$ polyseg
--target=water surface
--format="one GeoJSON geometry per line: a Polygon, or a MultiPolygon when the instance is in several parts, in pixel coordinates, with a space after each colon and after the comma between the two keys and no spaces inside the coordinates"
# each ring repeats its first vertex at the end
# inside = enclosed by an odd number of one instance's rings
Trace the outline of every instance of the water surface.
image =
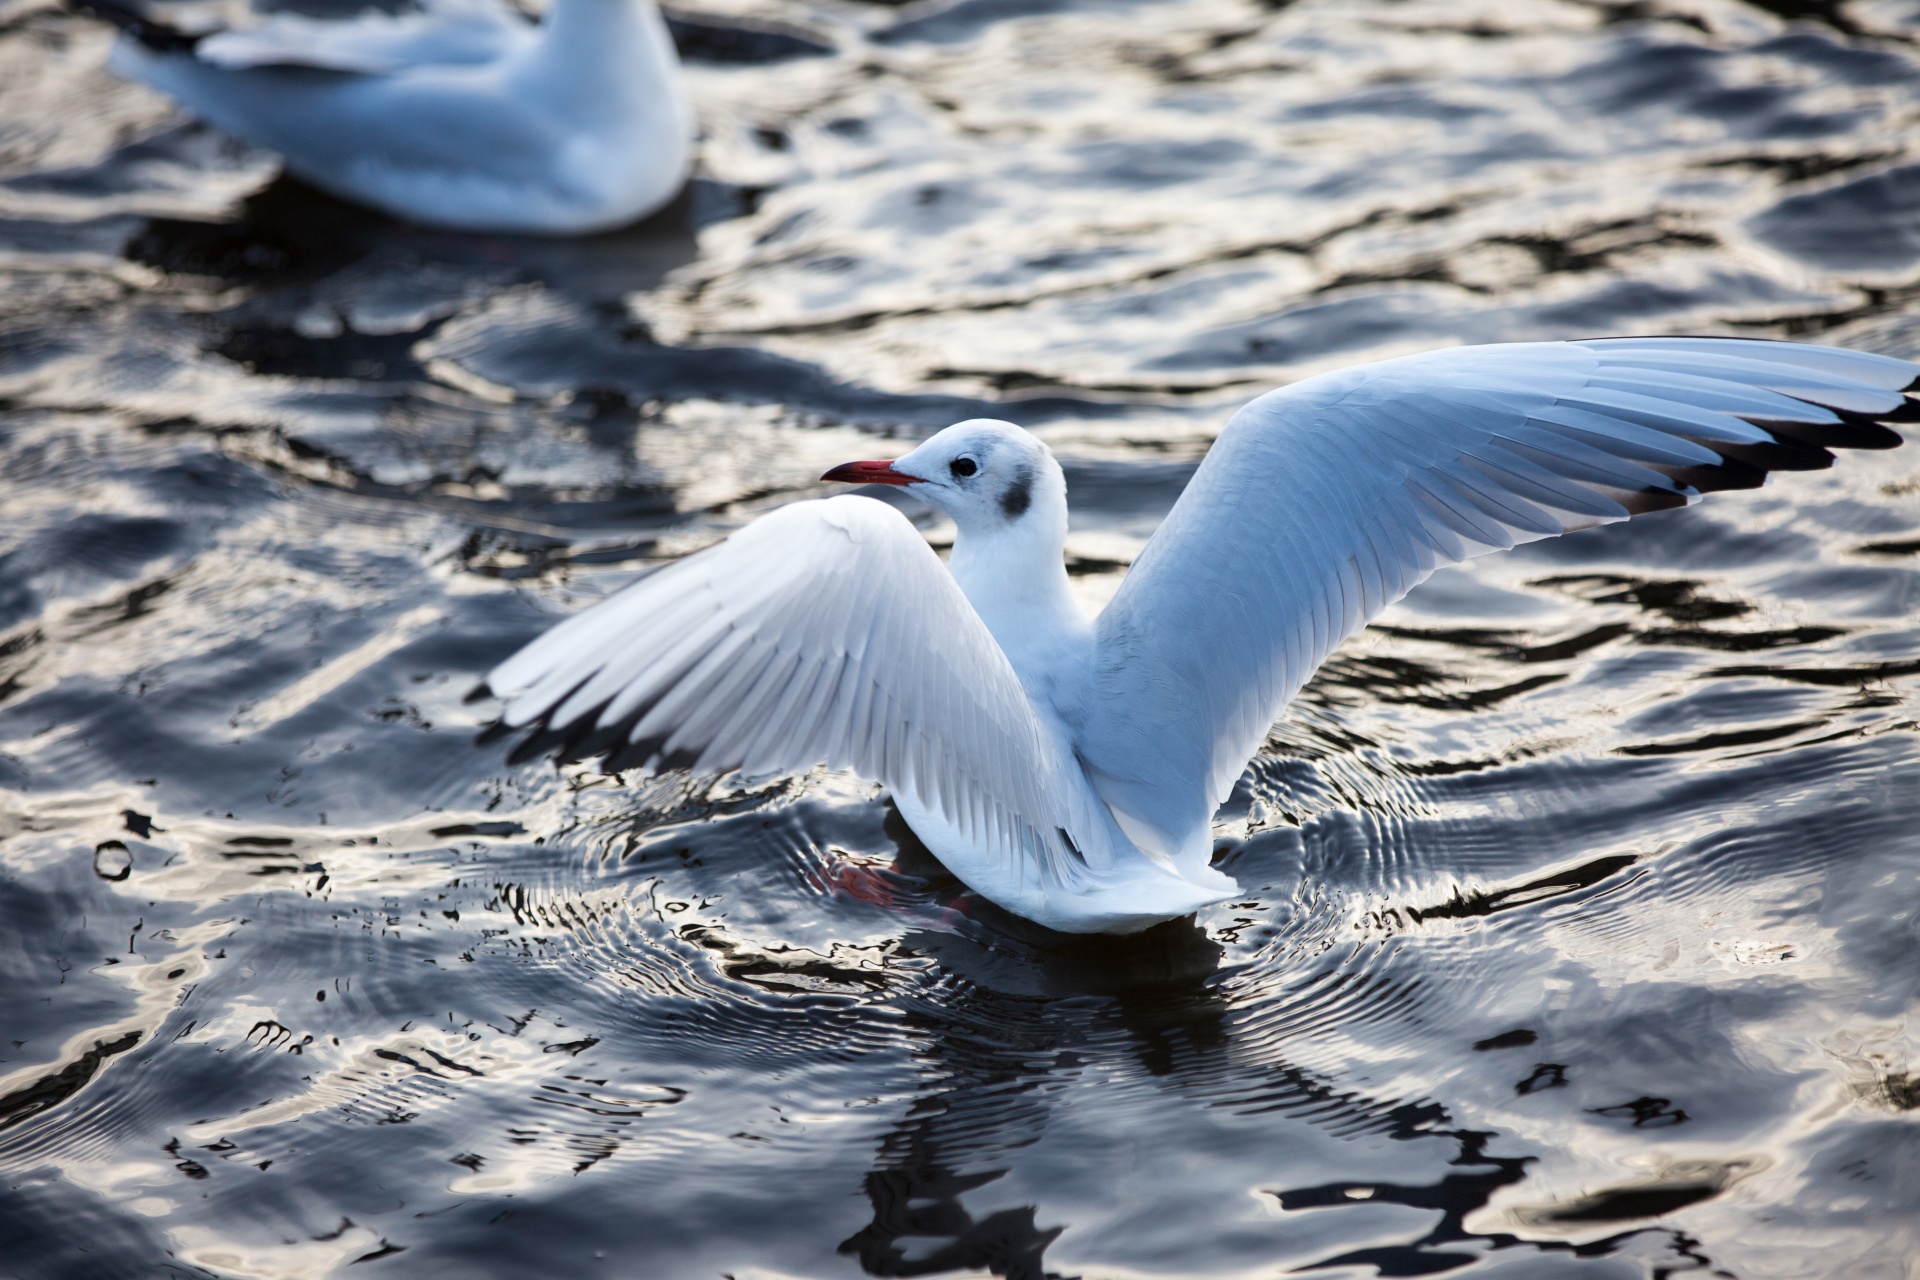
{"type": "Polygon", "coordinates": [[[1219,860],[1244,896],[1133,940],[1068,942],[1001,915],[943,874],[870,787],[822,774],[765,785],[509,764],[464,696],[491,663],[638,573],[816,488],[812,476],[982,413],[1039,429],[1068,466],[1075,584],[1103,601],[1233,407],[1265,387],[1330,366],[1453,342],[1701,330],[1799,337],[1920,356],[1920,61],[1913,3],[1243,3],[1227,0],[740,4],[681,28],[705,140],[689,195],[644,226],[575,243],[455,236],[395,224],[329,200],[103,71],[104,29],[33,0],[0,7],[0,1267],[5,1277],[577,1276],[790,1280],[872,1276],[1805,1277],[1892,1280],[1920,1275],[1920,456],[1904,449],[1441,573],[1338,653],[1283,719],[1219,819],[1219,860]]]}

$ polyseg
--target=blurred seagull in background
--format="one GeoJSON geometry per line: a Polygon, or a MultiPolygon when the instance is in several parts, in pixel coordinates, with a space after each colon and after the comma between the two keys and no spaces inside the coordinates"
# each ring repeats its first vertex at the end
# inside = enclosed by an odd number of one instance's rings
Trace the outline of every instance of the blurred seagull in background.
{"type": "Polygon", "coordinates": [[[1634,338],[1453,348],[1321,374],[1254,399],[1231,419],[1103,612],[1091,620],[1075,605],[1062,559],[1069,510],[1063,472],[1044,443],[1010,423],[979,419],[950,426],[899,459],[846,463],[822,479],[907,487],[951,516],[958,530],[948,566],[892,506],[856,495],[794,503],[643,579],[545,634],[491,672],[480,690],[510,699],[501,727],[534,728],[515,758],[558,747],[567,759],[606,754],[608,767],[778,774],[825,764],[885,784],[913,832],[967,885],[1005,908],[1062,932],[1130,932],[1226,899],[1238,886],[1211,866],[1211,819],[1291,698],[1341,641],[1441,566],[1530,541],[1694,502],[1706,491],[1759,486],[1769,471],[1827,468],[1834,448],[1892,449],[1903,439],[1883,423],[1910,420],[1920,365],[1852,351],[1757,339],[1634,338]]]}
{"type": "Polygon", "coordinates": [[[148,84],[230,134],[281,153],[289,171],[328,191],[416,222],[469,231],[573,235],[618,227],[658,209],[680,189],[689,167],[693,126],[673,46],[654,0],[556,0],[537,27],[498,0],[427,0],[423,9],[393,15],[374,10],[337,22],[278,12],[254,26],[195,35],[109,0],[74,0],[77,6],[115,22],[124,31],[108,65],[121,74],[148,84]]]}

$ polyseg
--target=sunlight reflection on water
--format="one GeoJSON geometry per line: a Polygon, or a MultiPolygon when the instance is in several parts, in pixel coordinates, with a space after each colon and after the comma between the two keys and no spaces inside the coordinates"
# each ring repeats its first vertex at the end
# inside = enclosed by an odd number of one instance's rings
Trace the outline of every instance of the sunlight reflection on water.
{"type": "Polygon", "coordinates": [[[820,470],[979,413],[1033,425],[1062,454],[1075,507],[1069,562],[1090,604],[1108,595],[1232,407],[1270,384],[1341,363],[1456,342],[1728,328],[1917,355],[1913,5],[1032,3],[746,5],[832,44],[832,55],[690,62],[704,166],[686,198],[642,227],[571,243],[456,236],[396,225],[317,195],[103,72],[104,29],[33,0],[0,6],[0,943],[0,1270],[11,1276],[428,1274],[670,1276],[1059,1275],[1910,1276],[1920,1215],[1919,968],[1920,461],[1901,450],[1441,573],[1339,652],[1294,705],[1220,816],[1221,862],[1245,896],[1135,940],[1067,944],[978,903],[930,862],[871,787],[820,775],[754,788],[506,765],[463,698],[479,673],[561,615],[778,504],[812,494],[820,470]]]}

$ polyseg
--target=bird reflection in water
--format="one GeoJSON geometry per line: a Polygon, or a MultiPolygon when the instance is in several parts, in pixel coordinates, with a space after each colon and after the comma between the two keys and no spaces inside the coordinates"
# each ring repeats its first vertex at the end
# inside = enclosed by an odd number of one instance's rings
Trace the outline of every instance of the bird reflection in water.
{"type": "Polygon", "coordinates": [[[903,936],[900,950],[934,959],[951,980],[906,996],[908,1025],[921,1040],[926,1086],[905,1117],[880,1143],[875,1167],[864,1180],[874,1220],[840,1245],[871,1276],[904,1277],[980,1269],[1014,1280],[1053,1278],[1042,1256],[1066,1227],[1039,1223],[1035,1204],[976,1213],[962,1199],[1006,1176],[1009,1152],[1037,1143],[1047,1124],[1051,1096],[1119,1042],[1154,1077],[1173,1077],[1177,1061],[1220,1055],[1227,1047],[1227,1005],[1215,980],[1224,952],[1190,917],[1127,936],[1059,934],[1022,920],[973,895],[950,899],[961,887],[890,808],[886,830],[899,847],[894,871],[926,883],[962,909],[946,912],[949,927],[919,929],[903,936]]]}
{"type": "Polygon", "coordinates": [[[1284,1113],[1347,1138],[1454,1144],[1449,1172],[1429,1184],[1344,1180],[1264,1191],[1287,1213],[1394,1204],[1439,1215],[1425,1232],[1404,1242],[1370,1246],[1316,1260],[1305,1269],[1371,1267],[1381,1276],[1439,1275],[1517,1248],[1581,1259],[1631,1254],[1663,1274],[1714,1270],[1697,1237],[1650,1221],[1724,1190],[1727,1170],[1717,1168],[1522,1215],[1544,1229],[1533,1235],[1471,1229],[1467,1219],[1524,1179],[1536,1157],[1492,1154],[1500,1134],[1461,1126],[1433,1099],[1390,1099],[1353,1091],[1235,1034],[1235,972],[1221,947],[1190,917],[1132,935],[1073,936],[1048,931],[967,893],[889,808],[886,830],[899,850],[890,876],[925,886],[942,923],[905,934],[900,950],[936,961],[947,980],[902,996],[928,1083],[907,1114],[883,1139],[863,1186],[874,1218],[839,1246],[871,1276],[908,1277],[981,1270],[1013,1280],[1064,1280],[1045,1265],[1045,1253],[1071,1224],[1041,1222],[1041,1205],[971,1208],[966,1200],[1012,1172],[1012,1153],[1041,1141],[1054,1099],[1116,1051],[1128,1055],[1165,1089],[1244,1114],[1284,1113]]]}

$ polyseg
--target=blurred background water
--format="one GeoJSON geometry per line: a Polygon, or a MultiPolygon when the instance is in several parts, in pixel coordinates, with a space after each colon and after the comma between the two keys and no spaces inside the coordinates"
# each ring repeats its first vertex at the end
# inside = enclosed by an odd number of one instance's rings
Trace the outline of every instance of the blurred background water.
{"type": "Polygon", "coordinates": [[[1075,583],[1104,600],[1232,408],[1266,386],[1340,364],[1455,342],[1687,330],[1789,336],[1920,356],[1920,5],[1908,0],[1298,0],[925,0],[909,5],[753,0],[676,16],[703,135],[697,179],[668,211],[620,233],[562,242],[431,233],[336,203],[102,69],[110,31],[38,0],[0,0],[0,1276],[42,1277],[579,1276],[803,1280],[866,1275],[1675,1277],[1920,1277],[1920,454],[1910,447],[1441,573],[1338,653],[1285,717],[1220,819],[1220,859],[1244,898],[1133,940],[1065,943],[992,911],[943,875],[870,787],[822,774],[762,788],[506,763],[463,696],[489,664],[642,570],[803,495],[826,464],[887,453],[958,417],[1004,416],[1039,430],[1068,468],[1075,583]]]}

